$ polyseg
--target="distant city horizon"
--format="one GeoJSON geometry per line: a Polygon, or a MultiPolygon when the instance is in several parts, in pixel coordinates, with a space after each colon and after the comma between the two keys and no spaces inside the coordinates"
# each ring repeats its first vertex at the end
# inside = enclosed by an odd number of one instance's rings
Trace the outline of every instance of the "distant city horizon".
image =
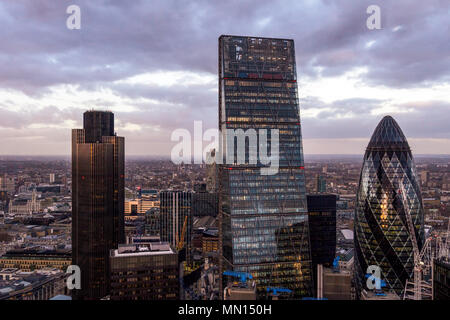
{"type": "MultiPolygon", "coordinates": [[[[70,161],[70,155],[44,155],[0,155],[0,161],[28,161],[51,160],[65,160],[70,161]]],[[[305,153],[304,156],[306,161],[317,160],[343,160],[348,159],[361,160],[364,155],[364,152],[360,154],[311,154],[305,153]]],[[[169,155],[125,155],[125,160],[164,160],[169,161],[171,160],[169,155]]],[[[414,154],[414,158],[425,159],[427,158],[432,159],[450,159],[450,154],[414,154]]]]}

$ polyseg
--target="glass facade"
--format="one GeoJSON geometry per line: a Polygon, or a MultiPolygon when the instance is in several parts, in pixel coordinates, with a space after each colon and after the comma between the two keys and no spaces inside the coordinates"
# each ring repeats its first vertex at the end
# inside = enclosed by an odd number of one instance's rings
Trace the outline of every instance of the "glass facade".
{"type": "Polygon", "coordinates": [[[184,233],[184,245],[186,249],[186,260],[190,262],[190,255],[192,231],[192,216],[191,212],[192,206],[192,198],[193,194],[192,192],[178,191],[160,191],[160,232],[161,240],[170,243],[170,245],[176,248],[178,242],[182,235],[185,218],[187,217],[186,229],[184,233]]]}
{"type": "Polygon", "coordinates": [[[422,199],[412,154],[407,141],[400,128],[392,117],[386,116],[380,122],[374,132],[366,150],[360,178],[355,209],[354,231],[355,259],[355,265],[357,293],[365,286],[365,274],[368,266],[375,265],[381,267],[382,277],[385,281],[388,288],[395,290],[398,296],[402,296],[406,280],[411,278],[413,271],[413,238],[408,230],[407,215],[411,217],[415,230],[415,236],[419,250],[423,246],[424,236],[423,221],[424,217],[422,199]]]}
{"type": "MultiPolygon", "coordinates": [[[[256,281],[260,295],[263,295],[267,286],[291,288],[296,298],[312,295],[311,259],[310,255],[302,141],[297,89],[294,44],[293,40],[245,37],[237,36],[220,36],[219,41],[219,127],[223,134],[226,129],[253,129],[260,133],[259,129],[279,129],[279,169],[276,175],[261,175],[261,163],[251,164],[228,164],[219,166],[219,210],[220,245],[222,252],[222,269],[232,269],[251,273],[256,281]]],[[[270,150],[272,135],[268,134],[268,149],[270,150]]],[[[226,141],[223,141],[223,150],[227,150],[226,141]]],[[[258,133],[258,145],[262,141],[258,133]]],[[[250,148],[246,148],[247,160],[250,148]]]]}
{"type": "Polygon", "coordinates": [[[312,259],[313,265],[322,264],[326,266],[331,266],[336,254],[336,210],[337,196],[332,194],[309,194],[307,196],[309,223],[312,259]]]}
{"type": "Polygon", "coordinates": [[[72,264],[80,266],[81,272],[81,289],[74,291],[74,299],[99,299],[105,297],[109,292],[109,250],[124,242],[124,138],[114,136],[114,118],[111,112],[88,111],[84,115],[84,129],[72,129],[72,264]],[[109,135],[113,136],[100,136],[104,134],[109,135]]]}
{"type": "Polygon", "coordinates": [[[317,265],[321,264],[327,267],[331,267],[331,266],[336,254],[336,211],[337,195],[329,194],[308,194],[307,197],[310,240],[314,287],[317,288],[317,265]]]}

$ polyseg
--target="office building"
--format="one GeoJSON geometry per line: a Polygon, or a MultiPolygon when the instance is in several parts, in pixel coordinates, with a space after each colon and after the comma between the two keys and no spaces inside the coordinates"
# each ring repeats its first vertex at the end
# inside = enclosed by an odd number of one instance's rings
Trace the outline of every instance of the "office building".
{"type": "Polygon", "coordinates": [[[112,112],[88,111],[84,114],[84,122],[83,129],[72,129],[72,263],[79,266],[81,270],[81,290],[74,290],[74,299],[100,299],[109,294],[109,250],[116,248],[119,243],[124,243],[124,138],[116,135],[114,131],[114,116],[112,112]]]}
{"type": "Polygon", "coordinates": [[[367,268],[372,265],[380,266],[381,270],[381,277],[386,283],[386,289],[395,291],[396,295],[403,296],[406,281],[412,278],[414,258],[413,247],[414,241],[421,250],[424,239],[424,217],[421,193],[411,150],[405,137],[396,121],[391,116],[386,116],[380,122],[376,128],[367,147],[361,172],[355,208],[354,231],[355,264],[357,295],[365,288],[367,268]],[[412,227],[415,232],[410,232],[412,227]]]}
{"type": "Polygon", "coordinates": [[[110,256],[111,300],[178,300],[180,289],[179,282],[179,270],[178,255],[168,243],[154,242],[142,242],[138,243],[119,245],[117,249],[111,250],[110,256]]]}
{"type": "Polygon", "coordinates": [[[24,272],[14,268],[0,269],[0,300],[48,300],[57,295],[67,294],[66,280],[68,275],[61,270],[48,268],[34,271],[32,272],[24,272]]]}
{"type": "Polygon", "coordinates": [[[191,246],[192,228],[192,217],[191,213],[192,203],[192,192],[176,191],[160,191],[160,232],[161,240],[169,243],[172,247],[176,248],[179,242],[183,240],[188,258],[191,246]]]}
{"type": "Polygon", "coordinates": [[[125,212],[124,212],[126,216],[134,216],[143,215],[149,210],[153,208],[159,208],[160,204],[158,199],[145,199],[142,198],[138,199],[129,199],[125,201],[125,212]]]}
{"type": "Polygon", "coordinates": [[[325,193],[327,190],[327,185],[325,176],[322,175],[318,175],[317,178],[317,192],[320,193],[325,193]]]}
{"type": "Polygon", "coordinates": [[[313,265],[322,264],[329,267],[335,258],[336,248],[336,206],[337,196],[330,194],[308,194],[307,197],[308,209],[311,252],[312,261],[313,265]]]}
{"type": "Polygon", "coordinates": [[[440,258],[434,260],[433,267],[433,300],[445,300],[450,301],[450,259],[440,258]]]}
{"type": "Polygon", "coordinates": [[[202,251],[205,256],[215,256],[217,253],[219,249],[219,244],[218,231],[217,229],[213,229],[211,230],[207,230],[202,233],[201,244],[202,242],[202,251]]]}
{"type": "Polygon", "coordinates": [[[309,228],[312,264],[314,278],[315,288],[317,288],[317,265],[319,264],[330,267],[335,257],[336,251],[336,208],[337,196],[330,194],[308,194],[307,197],[309,224],[309,228]]]}
{"type": "Polygon", "coordinates": [[[37,269],[54,268],[65,271],[68,266],[71,265],[71,254],[70,250],[64,249],[55,250],[31,248],[27,248],[25,249],[16,249],[7,251],[4,255],[0,256],[0,268],[17,268],[23,271],[33,271],[37,269]]]}
{"type": "Polygon", "coordinates": [[[267,138],[269,149],[276,140],[276,129],[279,134],[279,151],[274,153],[280,161],[275,174],[263,175],[260,168],[268,166],[261,162],[262,150],[256,164],[249,161],[249,155],[255,151],[255,146],[245,148],[246,164],[237,163],[236,143],[234,145],[234,163],[226,160],[218,162],[218,155],[225,156],[225,151],[216,153],[215,158],[217,163],[230,163],[219,165],[219,220],[221,259],[220,268],[251,273],[255,279],[259,297],[265,296],[267,287],[284,287],[294,291],[294,298],[312,295],[312,277],[309,238],[301,128],[298,100],[294,40],[236,36],[220,36],[219,41],[219,129],[225,135],[220,150],[233,150],[226,140],[227,130],[256,130],[259,149],[263,143],[263,139],[267,138]]]}
{"type": "Polygon", "coordinates": [[[329,300],[352,300],[352,272],[348,270],[344,270],[338,269],[336,270],[328,268],[323,268],[323,277],[322,275],[323,283],[323,297],[329,300]]]}

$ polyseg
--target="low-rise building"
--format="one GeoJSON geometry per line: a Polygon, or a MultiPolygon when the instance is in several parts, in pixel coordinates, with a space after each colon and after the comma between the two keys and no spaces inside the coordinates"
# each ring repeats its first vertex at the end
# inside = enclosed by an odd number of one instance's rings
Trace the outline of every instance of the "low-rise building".
{"type": "Polygon", "coordinates": [[[180,291],[179,276],[179,266],[178,255],[168,243],[160,242],[152,242],[148,243],[139,243],[119,245],[118,249],[111,250],[110,257],[111,300],[178,300],[180,291]]]}
{"type": "Polygon", "coordinates": [[[1,279],[0,280],[0,300],[48,300],[57,295],[67,294],[67,289],[66,284],[67,274],[61,270],[49,268],[35,271],[33,272],[24,272],[17,269],[8,268],[0,270],[1,279]]]}
{"type": "Polygon", "coordinates": [[[67,249],[61,250],[52,250],[31,248],[29,249],[17,249],[8,251],[2,256],[0,256],[0,268],[17,268],[23,271],[32,271],[37,269],[50,268],[56,268],[60,270],[66,270],[67,266],[71,265],[71,250],[67,249]]]}

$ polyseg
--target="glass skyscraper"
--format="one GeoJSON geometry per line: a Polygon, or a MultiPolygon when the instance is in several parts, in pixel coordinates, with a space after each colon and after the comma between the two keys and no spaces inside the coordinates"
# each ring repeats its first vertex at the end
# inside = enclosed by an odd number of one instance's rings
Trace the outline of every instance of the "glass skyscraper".
{"type": "Polygon", "coordinates": [[[407,141],[399,126],[391,116],[385,116],[376,128],[366,150],[360,178],[355,209],[354,231],[355,265],[357,293],[366,287],[366,280],[365,276],[368,266],[373,265],[381,267],[381,277],[386,283],[387,288],[395,290],[398,296],[402,295],[406,281],[412,277],[414,264],[413,239],[416,239],[419,251],[423,245],[424,237],[423,221],[424,217],[421,193],[412,154],[407,141]],[[414,229],[415,237],[410,234],[407,220],[410,216],[414,229]]]}
{"type": "Polygon", "coordinates": [[[193,194],[192,192],[178,191],[160,191],[160,232],[161,240],[168,243],[175,248],[181,240],[185,219],[186,221],[186,226],[184,232],[184,247],[186,250],[186,260],[190,262],[191,239],[192,235],[192,200],[193,194]]]}
{"type": "Polygon", "coordinates": [[[314,280],[315,286],[317,283],[317,265],[321,264],[325,266],[330,267],[336,255],[336,211],[337,195],[331,194],[308,194],[307,198],[309,222],[309,226],[311,250],[311,255],[313,268],[314,280]]]}
{"type": "Polygon", "coordinates": [[[114,132],[114,114],[110,112],[90,111],[84,113],[84,122],[83,129],[72,129],[72,263],[79,266],[81,270],[81,289],[74,291],[74,299],[80,299],[93,300],[102,298],[109,294],[110,283],[109,278],[109,250],[117,247],[119,243],[124,243],[124,138],[116,136],[114,132]]]}
{"type": "MultiPolygon", "coordinates": [[[[273,175],[261,175],[260,169],[263,165],[259,161],[255,164],[240,164],[236,163],[219,166],[219,217],[221,257],[221,271],[229,269],[251,273],[256,281],[260,297],[264,294],[266,287],[282,287],[291,289],[295,298],[312,295],[312,280],[310,251],[301,129],[296,78],[295,48],[293,40],[237,36],[220,36],[219,41],[219,128],[223,134],[228,129],[241,130],[255,129],[258,133],[258,143],[261,143],[258,129],[279,129],[279,171],[273,175]]],[[[222,150],[227,150],[226,141],[223,141],[222,150]]],[[[269,134],[268,145],[272,144],[272,135],[269,134]]]]}

